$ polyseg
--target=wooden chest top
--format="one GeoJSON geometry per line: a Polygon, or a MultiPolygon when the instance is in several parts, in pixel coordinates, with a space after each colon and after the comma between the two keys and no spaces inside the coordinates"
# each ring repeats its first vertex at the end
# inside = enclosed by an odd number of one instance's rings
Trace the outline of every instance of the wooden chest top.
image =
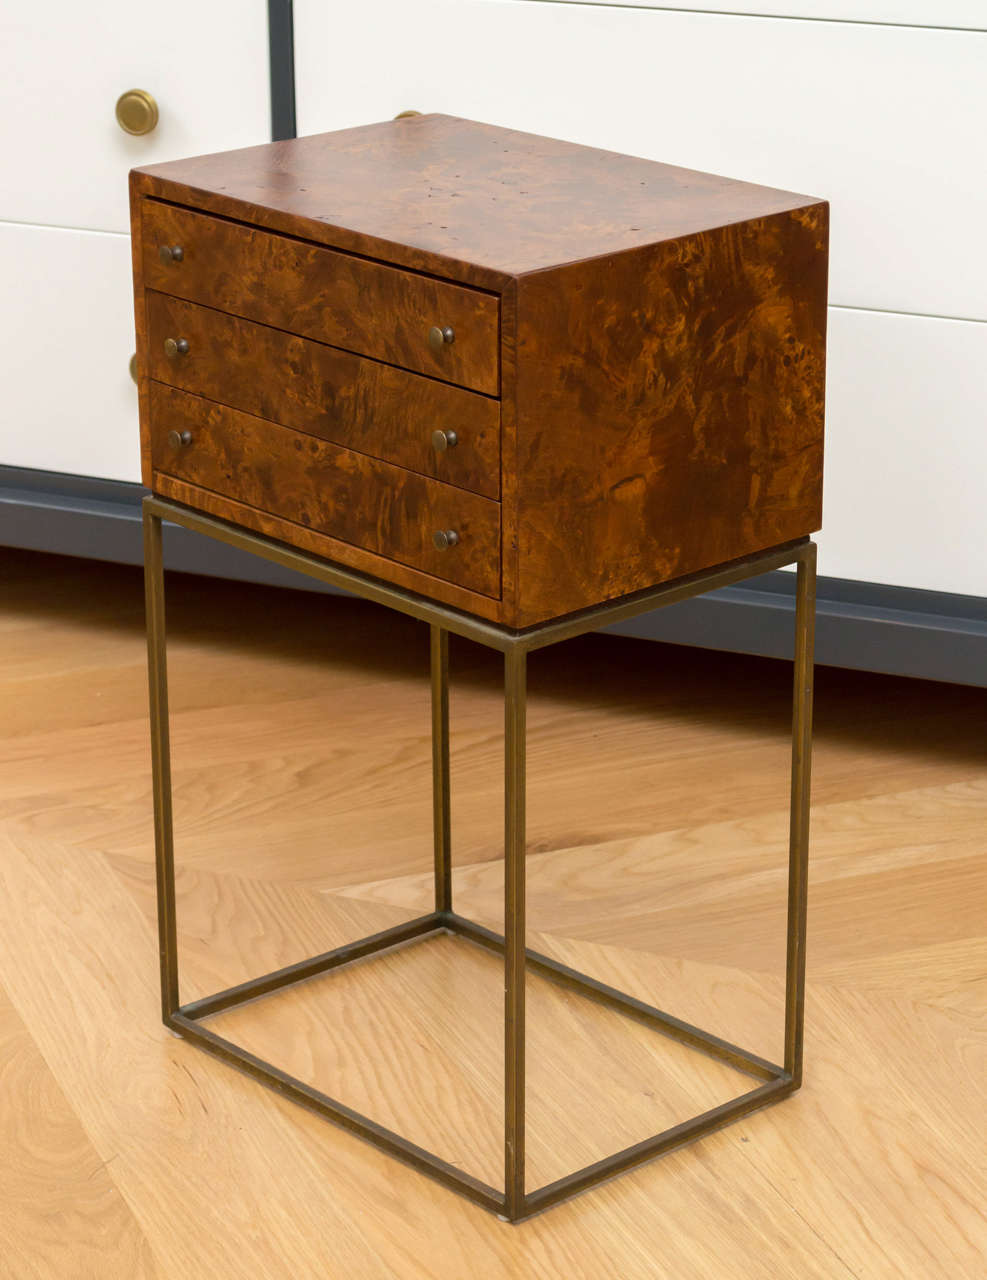
{"type": "Polygon", "coordinates": [[[512,627],[522,627],[797,538],[820,527],[828,205],[816,199],[445,116],[422,116],[135,170],[131,182],[144,480],[153,490],[512,627]]]}

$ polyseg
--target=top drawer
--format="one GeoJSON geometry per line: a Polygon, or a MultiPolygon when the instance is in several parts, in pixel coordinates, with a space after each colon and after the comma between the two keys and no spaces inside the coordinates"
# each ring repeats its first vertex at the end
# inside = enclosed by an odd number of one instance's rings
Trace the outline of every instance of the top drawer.
{"type": "Polygon", "coordinates": [[[145,286],[492,395],[499,393],[499,299],[495,296],[274,233],[151,200],[143,201],[143,270],[145,286]]]}

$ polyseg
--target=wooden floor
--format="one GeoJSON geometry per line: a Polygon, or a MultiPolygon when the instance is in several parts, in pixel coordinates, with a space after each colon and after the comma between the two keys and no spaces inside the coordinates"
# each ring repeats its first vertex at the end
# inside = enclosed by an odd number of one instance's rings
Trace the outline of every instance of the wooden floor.
{"type": "MultiPolygon", "coordinates": [[[[987,1057],[987,692],[823,669],[818,672],[805,1089],[798,1095],[515,1228],[501,1222],[169,1035],[159,1024],[141,584],[137,570],[7,551],[0,560],[0,1276],[14,1280],[409,1278],[868,1277],[978,1279],[985,1274],[985,1061],[987,1057]]],[[[431,853],[426,629],[360,602],[176,576],[169,583],[170,660],[183,999],[192,998],[410,917],[429,905],[431,853]]],[[[786,664],[594,635],[531,658],[529,852],[530,939],[541,948],[769,1057],[780,1055],[790,671],[786,664]]],[[[461,940],[437,939],[380,957],[214,1019],[216,1028],[485,1179],[500,1181],[502,977],[493,959],[461,940]]],[[[529,1186],[536,1186],[748,1088],[746,1078],[544,982],[529,981],[529,1186]]],[[[496,656],[454,640],[451,716],[456,907],[487,923],[499,918],[502,868],[501,720],[496,656]]]]}

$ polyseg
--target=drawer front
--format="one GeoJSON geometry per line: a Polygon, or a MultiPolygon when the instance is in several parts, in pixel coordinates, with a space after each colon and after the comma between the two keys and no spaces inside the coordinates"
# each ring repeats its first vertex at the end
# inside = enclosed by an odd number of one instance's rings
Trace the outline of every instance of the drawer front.
{"type": "Polygon", "coordinates": [[[151,453],[154,471],[169,475],[494,598],[500,595],[500,504],[194,395],[152,381],[150,388],[151,453]],[[459,540],[442,551],[434,545],[433,534],[452,530],[459,540]]]}
{"type": "MultiPolygon", "coordinates": [[[[125,0],[99,0],[98,4],[45,0],[21,5],[5,0],[0,6],[0,127],[4,162],[0,178],[2,220],[129,233],[127,175],[131,167],[250,146],[270,135],[269,79],[269,34],[266,5],[235,0],[169,0],[165,20],[158,6],[125,0]],[[113,120],[117,96],[136,86],[150,92],[160,109],[157,125],[144,135],[129,135],[113,120]]],[[[92,280],[97,266],[89,260],[92,280]]]]}
{"type": "Polygon", "coordinates": [[[129,303],[130,252],[126,238],[82,231],[0,224],[0,277],[4,282],[4,302],[0,310],[0,347],[4,354],[4,405],[0,433],[0,464],[125,481],[139,480],[140,470],[137,428],[137,395],[127,367],[133,350],[133,311],[129,303]]]}
{"type": "Polygon", "coordinates": [[[448,385],[272,328],[149,290],[146,296],[148,342],[146,369],[154,379],[352,449],[496,499],[500,488],[500,401],[448,385]],[[180,354],[169,344],[179,342],[180,354]]]}
{"type": "Polygon", "coordinates": [[[973,596],[987,596],[987,511],[984,501],[984,477],[987,472],[987,440],[983,428],[987,415],[987,326],[976,322],[838,309],[830,311],[825,474],[825,524],[820,539],[820,555],[828,575],[973,596]]]}
{"type": "Polygon", "coordinates": [[[147,199],[142,212],[144,286],[374,358],[491,395],[499,392],[499,301],[496,296],[314,245],[310,243],[147,199]],[[161,247],[181,247],[180,259],[161,260],[161,247]],[[431,344],[432,329],[451,335],[451,340],[431,344]]]}

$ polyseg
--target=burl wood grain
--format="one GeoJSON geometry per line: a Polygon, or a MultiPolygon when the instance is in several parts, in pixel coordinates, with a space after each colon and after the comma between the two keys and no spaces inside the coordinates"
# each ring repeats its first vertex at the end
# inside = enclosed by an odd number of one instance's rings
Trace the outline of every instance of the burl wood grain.
{"type": "Polygon", "coordinates": [[[148,290],[148,371],[152,378],[495,499],[500,488],[499,401],[176,298],[148,290]],[[436,429],[456,433],[457,444],[441,453],[432,448],[432,434],[436,429]],[[163,345],[168,338],[184,338],[190,346],[186,354],[169,358],[163,345]]]}
{"type": "Polygon", "coordinates": [[[499,290],[516,276],[569,262],[629,250],[812,203],[810,197],[479,122],[431,114],[161,164],[133,171],[134,195],[153,194],[369,256],[499,290]]]}
{"type": "Polygon", "coordinates": [[[821,526],[828,206],[817,204],[802,211],[744,223],[626,254],[522,278],[519,283],[517,388],[519,583],[515,622],[521,626],[604,601],[808,534],[821,526]]]}
{"type": "Polygon", "coordinates": [[[291,521],[156,471],[153,486],[156,493],[193,508],[365,574],[394,584],[415,593],[493,621],[500,621],[501,601],[329,535],[295,524],[291,521]]]}
{"type": "MultiPolygon", "coordinates": [[[[808,535],[821,525],[828,205],[817,199],[449,117],[431,115],[168,164],[131,174],[132,202],[144,242],[136,285],[176,296],[476,390],[500,392],[500,480],[481,491],[501,497],[500,591],[485,586],[477,613],[521,628],[808,535]],[[427,367],[421,317],[449,299],[442,320],[457,328],[456,342],[427,367]],[[475,339],[465,369],[447,363],[463,355],[453,304],[466,308],[475,339]],[[161,266],[157,243],[183,242],[195,231],[184,264],[161,266]]],[[[378,423],[382,455],[422,472],[430,468],[395,451],[419,429],[421,402],[397,393],[378,423]]],[[[216,361],[213,395],[246,408],[253,391],[246,326],[232,344],[226,373],[216,361]]],[[[279,406],[275,382],[266,401],[249,403],[263,416],[316,432],[296,403],[279,406]]],[[[252,498],[232,491],[210,507],[215,514],[244,519],[252,498]],[[215,510],[236,498],[241,512],[215,510]]],[[[432,474],[480,490],[478,472],[456,478],[447,455],[432,474]]],[[[380,545],[382,577],[403,556],[380,545]]],[[[289,524],[274,535],[298,542],[300,526],[289,524]]],[[[294,398],[296,381],[289,372],[284,399],[294,398]]]]}
{"type": "Polygon", "coordinates": [[[143,216],[143,286],[177,296],[490,394],[499,392],[499,308],[496,296],[282,236],[153,201],[145,201],[143,216]],[[427,339],[432,326],[452,328],[455,340],[434,351],[427,339]],[[182,261],[162,263],[158,255],[160,245],[181,245],[182,261]]]}
{"type": "Polygon", "coordinates": [[[145,487],[152,487],[152,467],[150,453],[150,443],[147,425],[149,418],[149,381],[146,370],[147,362],[147,321],[143,280],[143,200],[134,198],[134,180],[132,174],[130,207],[131,253],[134,293],[134,311],[137,369],[138,408],[139,412],[141,481],[145,487]]]}
{"type": "Polygon", "coordinates": [[[152,381],[150,391],[150,434],[154,474],[168,475],[272,514],[299,527],[323,533],[491,597],[500,594],[500,523],[497,503],[182,391],[152,381]],[[435,530],[456,530],[459,544],[442,551],[432,544],[435,530]],[[191,443],[176,449],[166,439],[172,430],[191,433],[191,443]]]}

